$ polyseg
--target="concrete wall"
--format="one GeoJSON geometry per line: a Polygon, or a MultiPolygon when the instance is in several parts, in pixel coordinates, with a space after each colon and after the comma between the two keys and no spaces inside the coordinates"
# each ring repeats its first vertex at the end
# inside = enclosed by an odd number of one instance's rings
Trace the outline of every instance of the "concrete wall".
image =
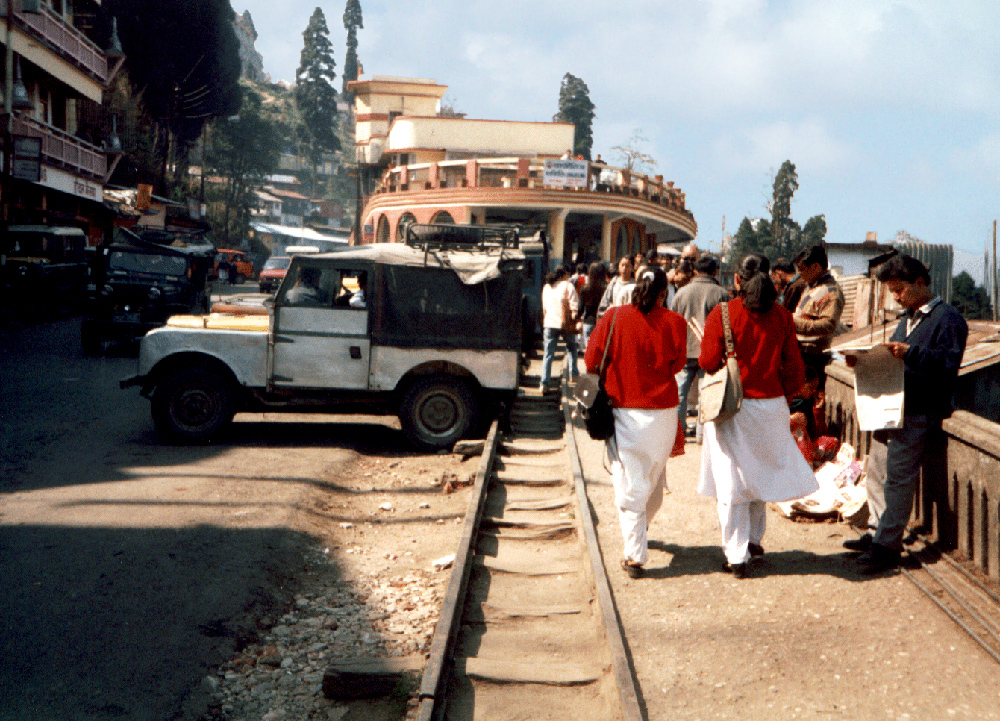
{"type": "Polygon", "coordinates": [[[574,135],[574,126],[566,123],[499,121],[441,117],[398,117],[390,129],[388,146],[389,150],[443,149],[448,151],[478,154],[561,156],[566,150],[573,147],[574,135]]]}
{"type": "MultiPolygon", "coordinates": [[[[926,450],[920,486],[916,495],[912,520],[943,549],[956,549],[972,561],[993,580],[1000,581],[1000,425],[965,411],[957,411],[943,423],[943,434],[938,443],[926,450]]],[[[854,403],[853,374],[842,362],[829,365],[826,391],[827,401],[827,419],[833,435],[854,446],[860,458],[866,456],[873,442],[871,433],[859,431],[854,403]]]]}

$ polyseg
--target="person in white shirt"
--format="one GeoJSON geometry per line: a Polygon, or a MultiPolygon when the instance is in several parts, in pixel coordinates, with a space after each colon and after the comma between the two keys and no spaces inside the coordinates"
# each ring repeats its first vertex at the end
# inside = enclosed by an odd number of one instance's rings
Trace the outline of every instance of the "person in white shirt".
{"type": "Polygon", "coordinates": [[[561,336],[566,346],[565,362],[569,362],[571,376],[574,380],[578,376],[576,330],[579,312],[579,297],[569,278],[570,274],[567,266],[561,265],[546,277],[546,283],[542,290],[543,336],[544,349],[542,374],[540,386],[543,390],[547,390],[552,381],[551,370],[557,344],[561,336]]]}

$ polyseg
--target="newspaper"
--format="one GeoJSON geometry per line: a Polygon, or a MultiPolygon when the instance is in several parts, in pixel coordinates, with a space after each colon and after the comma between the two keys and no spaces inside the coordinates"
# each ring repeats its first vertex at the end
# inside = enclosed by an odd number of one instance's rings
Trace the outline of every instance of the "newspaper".
{"type": "Polygon", "coordinates": [[[867,349],[859,347],[837,349],[858,359],[854,367],[856,411],[861,431],[871,431],[903,427],[903,403],[904,399],[903,384],[904,366],[903,361],[893,356],[886,345],[879,344],[867,349]]]}

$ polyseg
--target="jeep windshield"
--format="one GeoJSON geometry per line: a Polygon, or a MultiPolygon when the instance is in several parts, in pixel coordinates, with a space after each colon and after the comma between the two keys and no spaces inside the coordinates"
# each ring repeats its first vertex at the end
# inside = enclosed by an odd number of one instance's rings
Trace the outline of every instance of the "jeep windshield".
{"type": "Polygon", "coordinates": [[[262,270],[275,270],[288,269],[291,259],[290,257],[270,257],[265,263],[262,270]]]}
{"type": "Polygon", "coordinates": [[[140,253],[120,251],[112,251],[109,256],[108,263],[108,271],[117,271],[129,273],[141,273],[165,276],[184,276],[187,272],[187,259],[183,257],[146,253],[140,253]]]}

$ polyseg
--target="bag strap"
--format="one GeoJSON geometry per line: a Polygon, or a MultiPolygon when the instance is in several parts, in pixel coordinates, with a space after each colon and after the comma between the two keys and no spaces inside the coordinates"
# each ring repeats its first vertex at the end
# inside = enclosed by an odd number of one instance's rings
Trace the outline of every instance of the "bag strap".
{"type": "Polygon", "coordinates": [[[731,322],[729,312],[728,302],[724,301],[721,304],[721,310],[726,347],[727,356],[736,358],[734,339],[731,326],[731,322]]]}
{"type": "Polygon", "coordinates": [[[613,333],[614,327],[617,317],[618,308],[613,308],[608,310],[612,312],[612,319],[601,363],[599,367],[599,376],[603,384],[604,373],[606,369],[606,363],[611,340],[613,333]]]}

